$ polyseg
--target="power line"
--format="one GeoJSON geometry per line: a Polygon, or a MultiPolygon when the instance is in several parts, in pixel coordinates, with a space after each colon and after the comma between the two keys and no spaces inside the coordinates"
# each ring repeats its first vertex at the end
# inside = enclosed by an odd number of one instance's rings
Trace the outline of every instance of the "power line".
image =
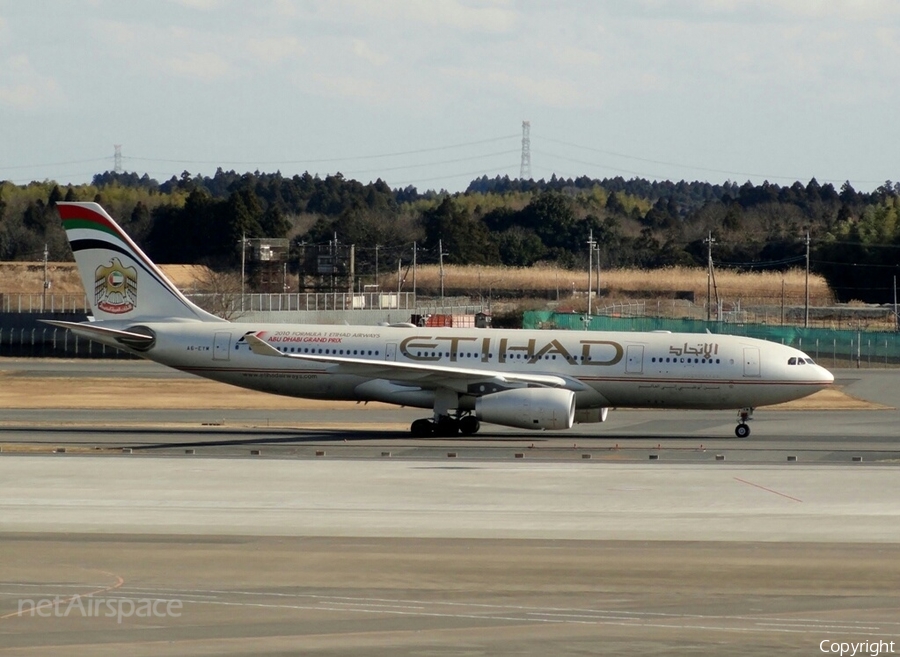
{"type": "Polygon", "coordinates": [[[716,266],[731,268],[754,268],[777,267],[786,264],[803,261],[805,260],[805,255],[792,257],[774,261],[757,262],[735,262],[715,261],[716,266]]]}
{"type": "Polygon", "coordinates": [[[110,157],[106,157],[60,162],[43,163],[0,167],[0,170],[16,170],[34,168],[56,166],[66,166],[70,165],[104,161],[109,161],[110,157]]]}
{"type": "MultiPolygon", "coordinates": [[[[637,171],[610,166],[593,162],[589,162],[540,150],[533,151],[540,155],[547,157],[555,158],[581,165],[609,171],[613,174],[618,174],[625,173],[644,178],[653,179],[667,179],[663,175],[637,171]]],[[[540,168],[555,174],[559,173],[552,169],[545,167],[540,168]]]]}
{"type": "Polygon", "coordinates": [[[847,267],[876,268],[896,269],[900,268],[900,263],[892,264],[861,263],[851,263],[834,261],[816,260],[811,260],[812,263],[819,264],[837,265],[847,267]]]}
{"type": "Polygon", "coordinates": [[[357,155],[319,159],[285,160],[264,161],[260,160],[241,161],[233,160],[191,160],[156,158],[150,158],[138,156],[129,156],[124,159],[154,162],[164,162],[180,164],[220,164],[260,165],[315,164],[394,157],[411,155],[460,148],[511,139],[518,135],[505,135],[499,137],[441,146],[405,151],[377,154],[357,155]]]}
{"type": "MultiPolygon", "coordinates": [[[[667,166],[672,166],[700,171],[730,175],[745,176],[768,179],[777,179],[797,181],[804,177],[798,177],[762,174],[696,166],[692,165],[640,157],[591,147],[555,139],[543,137],[546,141],[570,147],[626,159],[667,166]]],[[[855,182],[871,184],[881,183],[885,181],[859,180],[855,182]]],[[[827,182],[836,182],[837,179],[822,178],[827,182]]]]}
{"type": "Polygon", "coordinates": [[[475,176],[480,176],[498,172],[496,169],[488,169],[484,170],[464,173],[443,175],[439,176],[414,180],[409,180],[392,183],[397,186],[401,186],[433,181],[475,176]]]}
{"type": "Polygon", "coordinates": [[[421,163],[391,167],[383,167],[375,169],[348,171],[344,174],[353,175],[376,172],[393,171],[431,166],[457,163],[513,154],[519,152],[516,150],[504,151],[489,153],[481,155],[442,161],[421,163]]]}

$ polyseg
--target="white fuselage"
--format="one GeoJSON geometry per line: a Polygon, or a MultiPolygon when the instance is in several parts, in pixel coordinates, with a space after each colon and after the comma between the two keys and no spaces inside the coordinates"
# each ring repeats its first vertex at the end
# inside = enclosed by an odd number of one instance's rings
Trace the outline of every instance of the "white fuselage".
{"type": "Polygon", "coordinates": [[[180,322],[141,322],[156,335],[155,345],[141,356],[193,374],[247,388],[296,397],[364,401],[383,401],[427,408],[434,404],[434,385],[421,390],[407,380],[399,384],[363,373],[337,373],[341,366],[302,359],[303,354],[373,361],[422,364],[511,373],[556,375],[570,380],[578,409],[613,407],[649,407],[693,409],[728,409],[776,404],[806,396],[833,383],[833,376],[797,349],[761,340],[730,335],[527,330],[180,322]],[[264,335],[267,342],[280,351],[301,358],[271,358],[253,353],[242,337],[249,332],[264,335]]]}

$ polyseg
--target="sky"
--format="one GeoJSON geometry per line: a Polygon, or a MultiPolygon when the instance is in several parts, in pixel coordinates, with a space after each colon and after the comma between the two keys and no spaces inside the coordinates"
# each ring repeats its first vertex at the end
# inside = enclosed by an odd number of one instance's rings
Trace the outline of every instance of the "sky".
{"type": "Polygon", "coordinates": [[[259,0],[0,0],[0,178],[20,184],[45,180],[78,184],[114,167],[114,145],[120,145],[122,169],[164,180],[182,173],[213,175],[216,169],[329,175],[337,172],[365,183],[380,178],[392,187],[462,191],[474,177],[520,176],[524,120],[530,121],[531,178],[590,176],[743,183],[845,182],[864,192],[900,177],[900,2],[885,0],[259,0]]]}

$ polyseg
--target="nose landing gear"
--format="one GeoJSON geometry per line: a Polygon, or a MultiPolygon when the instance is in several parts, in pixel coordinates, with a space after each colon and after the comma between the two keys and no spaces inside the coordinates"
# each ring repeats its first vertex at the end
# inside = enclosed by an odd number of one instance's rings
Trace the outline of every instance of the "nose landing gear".
{"type": "Polygon", "coordinates": [[[739,416],[738,423],[735,429],[735,435],[739,438],[745,438],[749,436],[751,432],[747,422],[752,419],[753,408],[744,408],[739,411],[739,416]]]}

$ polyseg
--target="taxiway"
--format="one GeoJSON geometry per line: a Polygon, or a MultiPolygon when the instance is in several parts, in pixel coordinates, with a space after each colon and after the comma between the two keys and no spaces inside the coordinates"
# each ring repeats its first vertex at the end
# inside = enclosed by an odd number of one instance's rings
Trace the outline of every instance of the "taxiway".
{"type": "MultiPolygon", "coordinates": [[[[420,411],[363,408],[286,410],[251,408],[103,408],[5,408],[0,413],[0,655],[277,655],[818,654],[820,641],[900,641],[900,490],[895,371],[838,371],[838,381],[851,397],[877,403],[882,410],[758,410],[750,440],[731,438],[732,414],[632,411],[611,413],[609,422],[558,434],[525,434],[488,428],[481,440],[413,441],[402,430],[420,411]],[[111,617],[84,613],[89,598],[126,611],[148,601],[179,603],[171,615],[111,617]],[[30,614],[28,603],[51,602],[30,614]]],[[[78,380],[80,367],[96,380],[178,380],[182,375],[134,362],[115,364],[6,364],[3,382],[40,388],[55,379],[78,380]]]]}

